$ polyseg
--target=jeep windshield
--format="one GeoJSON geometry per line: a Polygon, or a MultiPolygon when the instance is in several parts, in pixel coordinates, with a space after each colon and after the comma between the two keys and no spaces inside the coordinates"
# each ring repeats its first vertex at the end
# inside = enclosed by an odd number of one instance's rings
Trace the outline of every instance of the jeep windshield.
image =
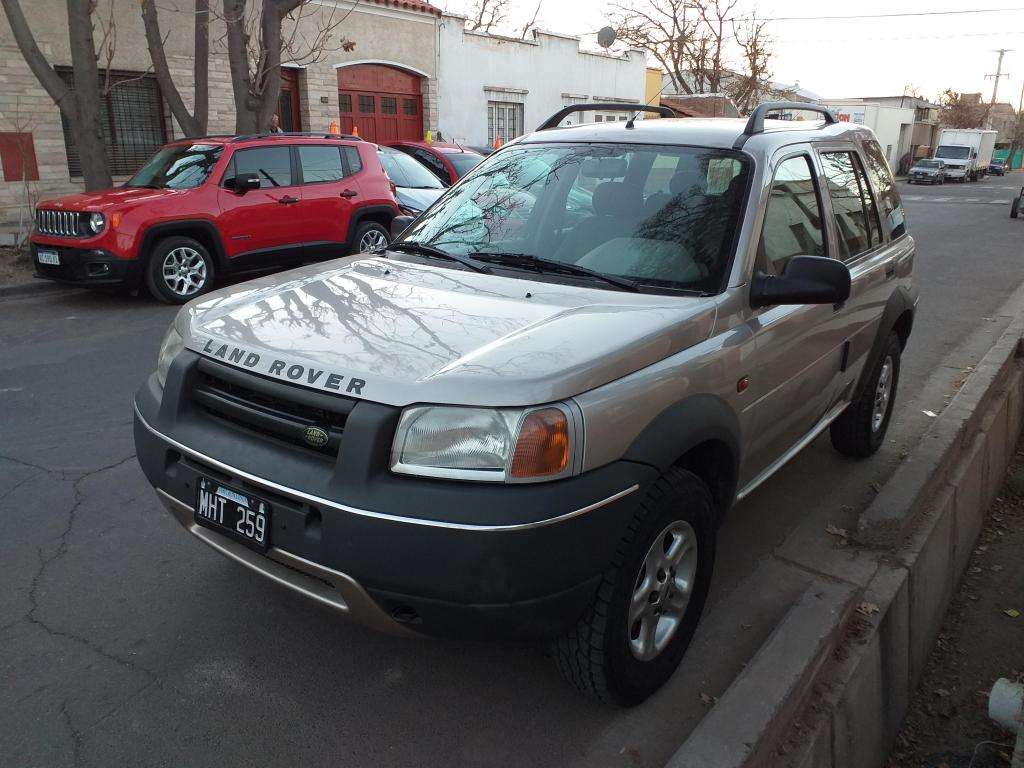
{"type": "Polygon", "coordinates": [[[125,186],[134,187],[164,189],[185,189],[197,187],[207,179],[222,152],[221,145],[201,144],[165,147],[158,151],[137,173],[125,186]]]}
{"type": "Polygon", "coordinates": [[[716,293],[722,290],[731,260],[750,169],[749,159],[734,151],[695,147],[561,143],[511,146],[485,161],[406,231],[404,239],[482,261],[513,276],[531,277],[543,271],[546,279],[573,282],[585,281],[596,287],[612,287],[586,271],[628,282],[640,290],[716,293]],[[552,262],[581,269],[556,269],[552,262]]]}

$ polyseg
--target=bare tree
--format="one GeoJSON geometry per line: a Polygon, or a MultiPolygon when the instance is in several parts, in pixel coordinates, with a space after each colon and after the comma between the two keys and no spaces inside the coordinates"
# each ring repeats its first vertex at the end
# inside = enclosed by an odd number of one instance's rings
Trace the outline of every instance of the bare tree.
{"type": "Polygon", "coordinates": [[[236,133],[251,133],[266,130],[278,107],[281,84],[281,66],[283,54],[291,64],[306,65],[320,61],[327,51],[337,49],[352,51],[356,44],[343,36],[335,40],[338,29],[351,10],[340,13],[334,5],[329,12],[311,0],[263,0],[250,6],[247,0],[223,0],[223,19],[226,29],[226,43],[236,111],[236,133]],[[290,25],[285,32],[285,21],[290,25]]]}
{"type": "Polygon", "coordinates": [[[981,128],[987,113],[987,107],[978,100],[970,99],[952,89],[946,89],[941,96],[942,109],[940,113],[940,121],[944,126],[954,128],[981,128]]]}
{"type": "Polygon", "coordinates": [[[542,4],[543,0],[538,0],[534,9],[534,11],[530,19],[524,25],[521,30],[520,39],[526,39],[527,35],[536,25],[537,20],[542,4]]]}
{"type": "Polygon", "coordinates": [[[691,85],[690,71],[695,58],[694,44],[700,19],[693,9],[693,0],[650,0],[648,4],[613,5],[612,19],[619,40],[646,53],[656,61],[669,76],[676,91],[680,93],[693,93],[695,89],[691,85]]]}
{"type": "MultiPolygon", "coordinates": [[[[479,31],[490,33],[492,29],[506,20],[509,7],[510,0],[476,0],[471,10],[467,25],[470,30],[479,31]]],[[[525,29],[523,35],[525,38],[525,29]]]]}
{"type": "Polygon", "coordinates": [[[165,39],[161,34],[156,0],[141,0],[141,13],[154,73],[158,81],[162,95],[167,103],[173,116],[187,136],[196,137],[205,135],[207,131],[209,96],[209,54],[210,40],[209,36],[210,18],[209,0],[195,0],[193,79],[193,112],[188,110],[170,72],[165,50],[165,39]]]}
{"type": "Polygon", "coordinates": [[[765,29],[766,22],[752,18],[742,26],[733,25],[733,33],[735,41],[741,51],[744,65],[741,72],[728,82],[725,89],[742,115],[748,113],[759,103],[768,97],[777,95],[771,81],[770,63],[772,58],[771,41],[765,29]]]}
{"type": "Polygon", "coordinates": [[[108,21],[101,23],[102,37],[99,53],[94,39],[95,29],[93,17],[97,7],[97,0],[67,0],[67,14],[72,65],[75,86],[73,91],[56,72],[39,47],[23,13],[19,0],[0,0],[17,44],[30,69],[67,120],[79,155],[86,189],[91,191],[112,186],[112,178],[107,164],[102,126],[101,95],[98,60],[102,54],[107,62],[107,84],[109,88],[109,65],[115,49],[116,37],[112,10],[108,21]]]}

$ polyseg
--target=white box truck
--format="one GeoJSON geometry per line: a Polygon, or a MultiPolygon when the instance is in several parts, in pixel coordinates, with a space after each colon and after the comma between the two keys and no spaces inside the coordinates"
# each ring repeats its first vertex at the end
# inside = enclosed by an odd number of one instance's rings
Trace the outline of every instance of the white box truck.
{"type": "Polygon", "coordinates": [[[939,142],[933,155],[934,159],[942,160],[946,168],[946,179],[962,181],[975,181],[983,177],[987,172],[996,141],[997,131],[978,129],[942,129],[939,142]]]}

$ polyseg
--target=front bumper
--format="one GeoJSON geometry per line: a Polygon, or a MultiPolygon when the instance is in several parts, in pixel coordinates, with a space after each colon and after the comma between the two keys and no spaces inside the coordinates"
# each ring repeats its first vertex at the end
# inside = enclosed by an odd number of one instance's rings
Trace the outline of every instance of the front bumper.
{"type": "Polygon", "coordinates": [[[385,468],[398,409],[360,401],[349,417],[337,459],[313,455],[204,416],[188,401],[188,378],[198,356],[186,351],[173,363],[162,398],[153,378],[135,396],[135,440],[139,462],[164,504],[190,532],[225,555],[361,623],[385,631],[465,638],[536,638],[556,636],[572,627],[588,605],[642,497],[642,489],[657,476],[654,467],[621,461],[572,479],[529,485],[491,485],[399,477],[385,468]],[[196,482],[202,474],[266,498],[273,507],[270,551],[265,557],[222,535],[193,523],[192,514],[196,482]]]}
{"type": "Polygon", "coordinates": [[[125,285],[133,288],[139,284],[141,277],[141,268],[138,259],[121,259],[106,251],[99,249],[37,243],[33,241],[31,247],[33,264],[38,277],[76,285],[89,286],[110,286],[125,285]],[[39,249],[58,252],[60,260],[60,266],[39,263],[38,253],[39,249]]]}

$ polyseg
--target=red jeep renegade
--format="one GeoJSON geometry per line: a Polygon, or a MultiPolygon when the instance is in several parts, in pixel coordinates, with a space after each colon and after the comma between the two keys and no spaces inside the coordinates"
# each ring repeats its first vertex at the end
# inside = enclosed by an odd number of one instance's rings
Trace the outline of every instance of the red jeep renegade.
{"type": "Polygon", "coordinates": [[[145,285],[157,299],[181,304],[211,288],[218,274],[266,270],[377,249],[388,242],[391,219],[399,213],[392,187],[376,156],[376,146],[353,137],[301,134],[274,134],[257,136],[209,137],[179,141],[163,146],[125,186],[105,191],[72,195],[39,203],[36,212],[36,227],[31,239],[34,264],[39,277],[90,286],[145,285]]]}

